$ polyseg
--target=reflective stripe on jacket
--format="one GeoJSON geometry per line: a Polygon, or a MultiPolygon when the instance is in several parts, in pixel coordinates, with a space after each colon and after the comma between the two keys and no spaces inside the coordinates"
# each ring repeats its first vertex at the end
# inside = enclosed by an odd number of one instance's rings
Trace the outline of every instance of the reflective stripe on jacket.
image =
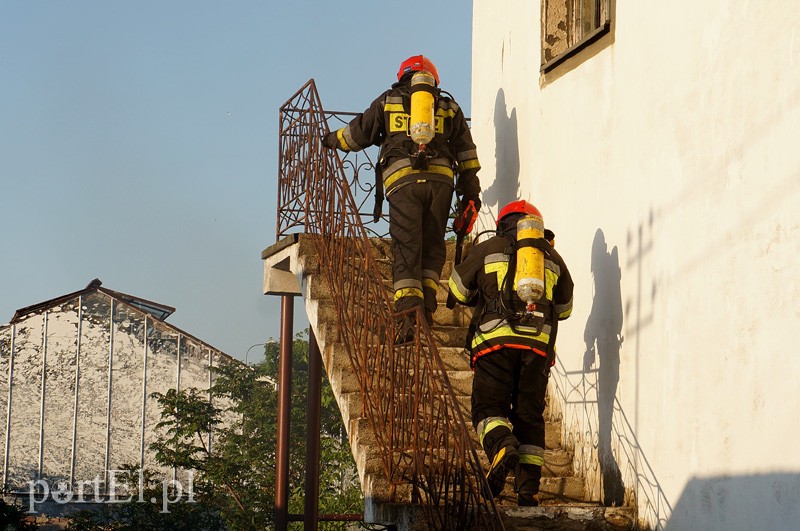
{"type": "Polygon", "coordinates": [[[468,197],[477,197],[480,189],[477,176],[480,166],[475,145],[462,110],[454,100],[441,94],[436,97],[435,122],[435,136],[427,146],[429,156],[427,169],[413,169],[411,156],[417,149],[409,134],[410,114],[410,91],[407,84],[398,83],[378,97],[366,110],[355,117],[344,127],[337,130],[338,148],[344,151],[359,151],[373,145],[380,145],[379,165],[381,164],[384,187],[387,197],[395,190],[403,185],[421,180],[431,180],[454,184],[454,172],[459,174],[459,192],[468,197]]]}
{"type": "Polygon", "coordinates": [[[476,331],[471,343],[471,355],[473,364],[478,357],[504,347],[529,349],[545,357],[551,345],[551,334],[554,322],[568,318],[572,313],[573,280],[561,256],[553,249],[545,255],[545,292],[539,306],[545,306],[545,320],[540,329],[524,324],[509,316],[524,309],[525,305],[516,294],[514,287],[505,285],[514,282],[514,271],[510,270],[513,249],[509,237],[495,236],[474,247],[464,261],[453,269],[449,282],[449,290],[459,303],[477,306],[472,321],[476,331]]]}

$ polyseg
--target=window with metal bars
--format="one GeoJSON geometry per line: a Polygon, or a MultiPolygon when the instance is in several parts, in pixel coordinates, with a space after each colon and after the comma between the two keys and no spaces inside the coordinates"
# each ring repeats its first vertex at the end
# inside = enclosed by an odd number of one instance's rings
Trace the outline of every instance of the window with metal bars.
{"type": "Polygon", "coordinates": [[[597,40],[603,35],[609,32],[611,24],[611,17],[610,0],[542,0],[542,39],[541,72],[545,73],[597,40]]]}

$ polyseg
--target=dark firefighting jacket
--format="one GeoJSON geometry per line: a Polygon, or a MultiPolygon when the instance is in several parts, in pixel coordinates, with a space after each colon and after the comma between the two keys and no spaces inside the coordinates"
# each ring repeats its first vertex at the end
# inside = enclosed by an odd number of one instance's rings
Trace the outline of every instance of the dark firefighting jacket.
{"type": "Polygon", "coordinates": [[[456,187],[458,194],[465,198],[477,199],[480,189],[477,173],[480,168],[475,145],[462,110],[454,100],[439,92],[435,98],[435,136],[427,146],[428,162],[426,169],[414,169],[412,156],[418,151],[409,134],[410,114],[410,88],[408,82],[398,82],[371,103],[368,109],[354,118],[344,127],[336,131],[339,149],[346,151],[358,151],[373,145],[380,145],[378,174],[382,176],[383,187],[387,198],[395,190],[404,185],[421,180],[441,181],[456,187]],[[454,184],[455,172],[459,173],[458,182],[454,184]]]}
{"type": "Polygon", "coordinates": [[[505,236],[497,235],[475,246],[464,261],[454,268],[449,281],[449,289],[457,301],[463,304],[475,306],[471,327],[474,332],[469,346],[472,364],[481,356],[504,347],[527,349],[551,359],[554,364],[555,332],[558,321],[568,318],[572,313],[573,291],[573,282],[563,258],[549,244],[540,244],[545,253],[545,292],[536,306],[538,311],[543,313],[543,318],[537,322],[529,322],[520,319],[527,305],[516,295],[514,283],[515,251],[516,240],[515,231],[509,231],[505,236]]]}

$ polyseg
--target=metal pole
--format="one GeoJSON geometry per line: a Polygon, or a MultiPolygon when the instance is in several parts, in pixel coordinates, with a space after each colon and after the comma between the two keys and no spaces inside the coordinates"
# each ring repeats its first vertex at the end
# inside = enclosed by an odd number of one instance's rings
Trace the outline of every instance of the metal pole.
{"type": "Polygon", "coordinates": [[[48,323],[49,311],[45,310],[42,335],[42,370],[41,379],[40,402],[40,421],[39,442],[38,465],[38,472],[37,479],[41,479],[43,470],[43,454],[44,432],[45,399],[46,377],[47,338],[48,330],[48,323]]]}
{"type": "Polygon", "coordinates": [[[177,392],[181,392],[181,344],[182,334],[178,334],[177,345],[177,358],[176,381],[176,388],[177,392]]]}
{"type": "MultiPolygon", "coordinates": [[[[177,359],[176,382],[176,391],[180,394],[181,388],[181,344],[182,334],[178,334],[177,345],[177,359]]],[[[177,466],[173,466],[173,481],[177,481],[177,466]]]]}
{"type": "Polygon", "coordinates": [[[7,417],[5,439],[2,492],[7,491],[7,485],[9,458],[10,430],[11,418],[13,371],[16,326],[14,323],[12,327],[8,375],[7,417]]]}
{"type": "Polygon", "coordinates": [[[288,527],[288,485],[289,463],[289,442],[292,356],[293,314],[294,301],[292,295],[283,295],[281,307],[281,329],[279,359],[279,386],[277,431],[276,466],[275,516],[276,531],[286,531],[288,527]]]}
{"type": "MultiPolygon", "coordinates": [[[[213,395],[212,391],[213,379],[213,351],[210,349],[208,349],[208,389],[209,403],[213,405],[213,395]]],[[[212,450],[212,429],[213,428],[209,427],[208,438],[208,451],[211,452],[212,450]]]]}
{"type": "Polygon", "coordinates": [[[320,464],[320,443],[321,423],[320,419],[321,399],[322,357],[312,328],[309,339],[308,364],[307,417],[306,461],[305,466],[306,473],[305,484],[304,531],[317,531],[318,527],[320,464]]]}
{"type": "Polygon", "coordinates": [[[142,411],[141,434],[140,465],[141,472],[144,472],[145,440],[145,429],[146,407],[147,387],[146,383],[147,377],[148,340],[148,317],[145,313],[144,332],[144,351],[142,393],[142,411]]]}
{"type": "Polygon", "coordinates": [[[78,297],[78,317],[77,338],[75,364],[75,387],[74,410],[72,442],[70,469],[70,487],[74,487],[74,477],[76,457],[77,431],[78,410],[79,402],[79,388],[80,366],[81,337],[82,333],[82,296],[78,297]]]}
{"type": "Polygon", "coordinates": [[[258,343],[260,344],[256,344],[252,345],[247,349],[245,357],[245,365],[249,365],[248,359],[249,355],[249,352],[254,348],[258,346],[264,346],[268,344],[266,343],[258,343]]]}
{"type": "Polygon", "coordinates": [[[211,389],[213,385],[213,352],[209,347],[208,352],[208,384],[209,398],[209,402],[212,402],[213,395],[211,389]]]}
{"type": "Polygon", "coordinates": [[[108,359],[108,375],[107,398],[107,422],[106,445],[104,472],[104,492],[108,494],[108,479],[110,463],[111,420],[112,389],[113,359],[114,327],[114,312],[115,306],[113,297],[110,302],[109,342],[108,359]]]}

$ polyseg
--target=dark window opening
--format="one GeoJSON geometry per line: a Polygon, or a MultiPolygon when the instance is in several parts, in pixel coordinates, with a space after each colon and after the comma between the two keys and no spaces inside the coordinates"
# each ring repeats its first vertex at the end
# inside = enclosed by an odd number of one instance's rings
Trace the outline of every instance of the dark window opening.
{"type": "Polygon", "coordinates": [[[544,0],[542,4],[542,46],[541,69],[543,73],[550,70],[601,37],[609,31],[611,22],[610,0],[544,0]]]}

